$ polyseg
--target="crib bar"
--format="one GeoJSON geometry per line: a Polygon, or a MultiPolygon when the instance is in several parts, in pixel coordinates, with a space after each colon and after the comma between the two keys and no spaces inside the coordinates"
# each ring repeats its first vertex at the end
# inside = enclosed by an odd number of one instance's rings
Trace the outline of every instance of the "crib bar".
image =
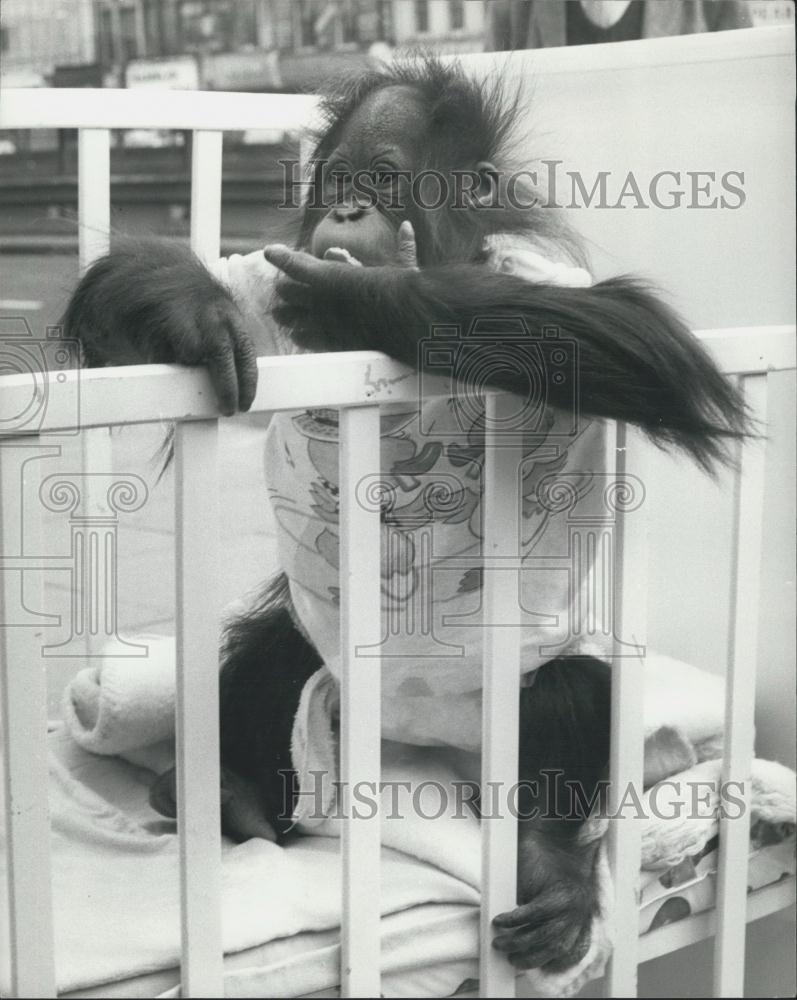
{"type": "MultiPolygon", "coordinates": [[[[73,428],[78,389],[82,427],[214,418],[219,408],[206,369],[166,365],[144,365],[63,372],[63,380],[49,386],[47,408],[41,418],[41,433],[73,428]]],[[[417,373],[377,352],[366,351],[259,357],[257,363],[259,373],[258,392],[249,412],[267,412],[319,407],[337,408],[384,402],[418,403],[420,387],[417,373]]],[[[31,397],[28,374],[0,376],[4,412],[23,412],[31,397]]],[[[439,395],[450,391],[450,381],[429,377],[428,384],[440,385],[439,395]]]]}
{"type": "MultiPolygon", "coordinates": [[[[79,268],[82,275],[100,257],[110,250],[110,131],[104,128],[80,129],[78,135],[78,162],[79,268]]],[[[86,473],[111,471],[113,467],[111,440],[109,427],[83,429],[80,439],[82,471],[86,473]]],[[[90,474],[85,481],[87,510],[95,510],[105,502],[104,490],[97,487],[97,482],[90,474]]],[[[83,636],[87,656],[92,656],[94,635],[88,627],[83,636]]],[[[77,598],[76,590],[83,584],[76,575],[72,580],[73,600],[77,598]]]]}
{"type": "MultiPolygon", "coordinates": [[[[729,807],[728,815],[720,817],[719,860],[717,883],[717,928],[714,957],[714,995],[718,997],[743,996],[744,982],[749,841],[749,787],[754,744],[754,718],[760,594],[760,571],[765,479],[765,450],[762,442],[753,442],[742,448],[734,501],[734,525],[729,658],[726,685],[725,747],[721,781],[736,783],[729,786],[735,798],[743,798],[745,805],[741,816],[729,807]]],[[[767,391],[766,374],[741,379],[746,401],[763,427],[766,421],[767,391]]]]}
{"type": "Polygon", "coordinates": [[[783,325],[779,326],[722,329],[694,331],[721,371],[729,375],[760,374],[772,371],[793,370],[797,362],[797,349],[794,326],[783,325]]]}
{"type": "Polygon", "coordinates": [[[379,406],[362,406],[340,411],[340,525],[342,656],[341,697],[341,799],[343,807],[342,860],[341,991],[345,997],[380,997],[380,874],[381,844],[379,812],[352,801],[352,790],[359,785],[370,800],[377,801],[380,777],[381,747],[381,659],[371,651],[381,643],[381,535],[379,498],[365,489],[367,479],[380,472],[379,406]],[[359,647],[371,647],[367,656],[358,655],[359,647]]]}
{"type": "MultiPolygon", "coordinates": [[[[214,417],[217,407],[205,369],[158,365],[149,365],[65,372],[63,380],[49,386],[47,408],[40,423],[42,433],[72,428],[74,424],[75,398],[79,383],[81,426],[110,426],[159,420],[200,419],[214,417]]],[[[258,358],[259,388],[250,412],[268,412],[298,408],[359,406],[373,402],[416,403],[421,386],[415,372],[379,353],[370,351],[267,357],[258,358]]],[[[784,367],[793,367],[795,328],[791,327],[745,327],[720,339],[711,350],[734,350],[737,338],[753,341],[762,338],[774,345],[772,355],[784,367]]],[[[0,386],[5,412],[23,412],[30,399],[29,376],[22,374],[0,376],[0,386]]],[[[449,380],[428,378],[422,385],[433,395],[450,391],[449,380]]]]}
{"type": "Polygon", "coordinates": [[[221,883],[218,663],[219,615],[215,583],[219,576],[218,519],[218,424],[217,420],[178,423],[175,436],[175,546],[177,670],[176,749],[177,758],[178,826],[180,838],[182,937],[182,995],[190,997],[223,997],[223,978],[220,893],[221,883]]]}
{"type": "MultiPolygon", "coordinates": [[[[633,803],[643,800],[644,690],[642,674],[647,625],[648,524],[644,500],[639,507],[623,513],[622,486],[626,473],[636,476],[644,485],[643,446],[626,425],[618,423],[615,427],[617,487],[613,504],[616,508],[617,542],[614,549],[614,592],[616,596],[612,676],[609,816],[621,815],[610,820],[609,857],[614,889],[614,946],[605,981],[606,996],[620,998],[637,996],[638,934],[638,915],[637,892],[641,852],[642,817],[638,815],[633,803]],[[628,643],[641,647],[639,656],[630,654],[628,643]]],[[[632,498],[627,506],[632,509],[635,503],[632,498]]]]}
{"type": "MultiPolygon", "coordinates": [[[[20,615],[23,584],[25,606],[38,613],[44,608],[41,572],[0,571],[0,692],[6,839],[7,845],[8,911],[10,956],[11,994],[16,997],[55,997],[55,981],[48,788],[47,706],[46,662],[42,655],[42,628],[14,623],[15,612],[20,615]]],[[[23,439],[0,439],[0,554],[23,552],[21,509],[25,503],[24,551],[41,553],[41,523],[38,514],[39,462],[34,458],[24,463],[20,476],[18,463],[3,459],[16,445],[34,451],[23,439]]]]}
{"type": "Polygon", "coordinates": [[[79,221],[79,265],[81,274],[98,258],[108,252],[110,237],[110,131],[105,128],[80,129],[78,136],[78,199],[79,221]]]}
{"type": "Polygon", "coordinates": [[[517,906],[517,820],[508,807],[511,803],[509,791],[518,780],[520,651],[519,605],[520,510],[519,483],[522,455],[519,443],[510,435],[512,414],[517,411],[516,401],[504,396],[486,396],[486,439],[483,510],[484,552],[488,558],[506,558],[507,569],[484,572],[484,623],[482,794],[482,901],[480,917],[480,995],[484,997],[515,997],[517,973],[505,955],[492,947],[492,918],[517,906]]]}
{"type": "Polygon", "coordinates": [[[0,111],[0,128],[91,128],[198,129],[239,130],[267,128],[292,129],[313,116],[319,99],[311,94],[254,93],[233,92],[159,91],[155,100],[152,91],[110,88],[9,88],[4,88],[0,111]]]}
{"type": "Polygon", "coordinates": [[[194,131],[192,151],[191,206],[191,249],[205,264],[210,264],[220,257],[222,158],[223,133],[219,131],[194,131]]]}

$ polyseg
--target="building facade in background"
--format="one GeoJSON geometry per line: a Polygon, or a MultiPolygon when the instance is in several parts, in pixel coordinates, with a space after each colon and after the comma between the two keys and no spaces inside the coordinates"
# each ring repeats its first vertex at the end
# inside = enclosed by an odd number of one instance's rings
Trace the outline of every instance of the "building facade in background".
{"type": "MultiPolygon", "coordinates": [[[[0,69],[6,85],[81,85],[80,66],[85,69],[82,85],[137,85],[145,79],[149,84],[223,90],[274,91],[315,90],[325,80],[345,70],[353,70],[419,45],[446,53],[483,51],[488,34],[489,3],[481,0],[3,0],[0,9],[0,69]]],[[[751,0],[746,4],[755,25],[794,22],[792,0],[751,0]]]]}
{"type": "Polygon", "coordinates": [[[86,65],[96,62],[95,0],[2,0],[0,7],[0,71],[7,86],[42,86],[49,82],[56,67],[60,65],[86,65]]]}
{"type": "Polygon", "coordinates": [[[795,18],[795,5],[794,0],[752,0],[749,6],[754,26],[766,26],[780,24],[794,24],[795,18]]]}
{"type": "Polygon", "coordinates": [[[480,51],[484,48],[485,3],[459,0],[2,0],[2,74],[8,85],[79,85],[78,67],[86,67],[85,83],[92,86],[98,72],[105,85],[159,85],[225,90],[287,91],[316,89],[324,79],[420,44],[448,53],[480,51]]]}

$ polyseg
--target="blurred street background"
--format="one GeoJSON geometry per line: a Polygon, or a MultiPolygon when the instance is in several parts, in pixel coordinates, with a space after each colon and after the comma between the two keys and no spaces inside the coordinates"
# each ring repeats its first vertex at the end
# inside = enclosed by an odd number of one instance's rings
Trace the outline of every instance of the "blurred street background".
{"type": "MultiPolygon", "coordinates": [[[[611,40],[794,21],[794,4],[785,0],[709,0],[701,5],[670,0],[583,4],[465,0],[2,0],[0,7],[0,107],[7,87],[106,87],[165,88],[260,92],[312,92],[334,76],[375,65],[421,45],[446,54],[611,40]]],[[[19,305],[41,325],[54,324],[76,275],[76,136],[75,132],[0,130],[0,249],[3,278],[0,301],[19,305]]],[[[176,132],[139,130],[114,133],[112,155],[112,224],[118,231],[188,236],[190,136],[176,132]]],[[[277,210],[283,187],[279,158],[297,156],[297,135],[264,130],[225,134],[222,252],[252,249],[269,240],[291,238],[294,212],[277,210]]]]}
{"type": "MultiPolygon", "coordinates": [[[[0,0],[0,105],[11,87],[113,87],[149,89],[154,102],[163,88],[268,93],[313,92],[334,76],[378,65],[419,46],[446,54],[581,44],[794,22],[794,5],[786,0],[655,0],[568,0],[562,3],[517,0],[143,0],[0,0]]],[[[35,339],[57,323],[78,277],[76,132],[0,130],[0,336],[15,337],[26,324],[35,339]]],[[[164,427],[128,427],[112,433],[113,472],[136,474],[147,484],[147,499],[140,511],[119,519],[116,612],[122,635],[172,633],[174,616],[173,487],[171,472],[159,479],[160,465],[155,457],[163,440],[164,427]]],[[[120,130],[112,134],[111,169],[113,232],[150,234],[187,239],[189,228],[190,135],[174,131],[120,130]]],[[[222,509],[235,514],[223,519],[223,550],[228,554],[217,581],[223,605],[266,578],[276,564],[273,525],[267,503],[262,464],[263,418],[238,417],[222,422],[222,509]]],[[[279,160],[298,158],[298,134],[294,131],[225,132],[222,205],[222,253],[248,252],[270,241],[290,241],[297,222],[295,209],[278,209],[285,188],[279,160]]],[[[53,617],[51,637],[56,644],[69,633],[72,581],[67,570],[47,573],[44,610],[53,617]]],[[[83,661],[54,655],[49,662],[50,712],[57,716],[61,689],[83,661]]],[[[45,523],[48,552],[59,558],[69,553],[70,533],[62,515],[45,523]]],[[[61,440],[59,468],[81,469],[79,439],[61,440]]],[[[16,371],[0,350],[0,376],[16,371]]]]}

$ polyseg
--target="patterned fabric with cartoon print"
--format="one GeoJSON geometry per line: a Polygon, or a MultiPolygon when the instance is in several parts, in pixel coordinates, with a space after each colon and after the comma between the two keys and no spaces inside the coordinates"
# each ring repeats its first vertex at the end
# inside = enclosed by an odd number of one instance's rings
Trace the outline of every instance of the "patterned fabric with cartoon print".
{"type": "MultiPolygon", "coordinates": [[[[383,639],[377,651],[382,657],[383,737],[420,745],[442,745],[477,751],[481,743],[482,617],[482,498],[485,449],[485,419],[483,400],[468,388],[454,396],[381,406],[382,467],[360,484],[358,502],[380,509],[382,528],[382,580],[383,639]]],[[[487,320],[455,338],[450,372],[455,388],[462,373],[479,376],[479,364],[502,363],[500,346],[509,335],[524,348],[511,356],[525,358],[529,387],[527,398],[517,397],[516,417],[508,430],[522,446],[521,531],[515,564],[500,572],[515,572],[518,585],[517,624],[522,627],[522,668],[527,685],[537,667],[564,652],[607,653],[611,647],[613,535],[617,510],[635,510],[643,492],[608,475],[606,424],[578,414],[575,345],[551,331],[532,338],[520,321],[503,320],[500,332],[487,320]],[[545,406],[543,370],[574,385],[571,411],[545,406]]],[[[336,678],[340,674],[338,414],[332,409],[276,414],[269,427],[265,460],[266,480],[277,524],[280,568],[287,574],[298,620],[336,678]]],[[[586,287],[593,281],[586,269],[548,258],[526,240],[503,236],[490,238],[484,249],[493,269],[556,285],[586,287]]],[[[267,316],[276,271],[258,252],[220,260],[213,273],[231,289],[246,316],[267,316]]],[[[262,334],[269,351],[295,352],[275,328],[262,334]]],[[[431,345],[439,355],[449,346],[435,341],[431,345]]]]}
{"type": "MultiPolygon", "coordinates": [[[[383,662],[384,737],[412,743],[453,745],[476,750],[480,737],[482,665],[482,479],[484,467],[484,414],[482,402],[442,398],[422,402],[416,409],[395,405],[382,408],[382,471],[360,484],[359,501],[381,510],[383,640],[378,650],[383,662]],[[446,697],[444,713],[436,699],[446,697]]],[[[598,610],[605,602],[587,584],[587,568],[604,558],[613,520],[607,494],[605,425],[578,419],[571,414],[542,408],[535,430],[523,432],[521,562],[514,570],[518,578],[518,625],[523,625],[523,671],[527,674],[565,649],[579,647],[588,633],[592,643],[608,640],[598,610]]],[[[277,416],[270,426],[266,464],[269,490],[278,527],[280,562],[288,576],[298,617],[334,675],[339,675],[339,516],[337,411],[325,409],[277,416]]],[[[609,579],[600,571],[589,578],[609,579]]]]}

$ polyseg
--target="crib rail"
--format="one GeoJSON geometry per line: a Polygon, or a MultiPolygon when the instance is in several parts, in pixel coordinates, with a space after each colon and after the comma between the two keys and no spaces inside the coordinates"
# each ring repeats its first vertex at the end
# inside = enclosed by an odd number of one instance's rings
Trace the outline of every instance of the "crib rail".
{"type": "MultiPolygon", "coordinates": [[[[75,392],[80,391],[81,425],[93,427],[178,420],[176,525],[178,560],[178,745],[184,927],[184,986],[188,995],[211,995],[220,983],[218,771],[215,602],[209,590],[218,558],[212,490],[216,457],[216,409],[206,373],[161,366],[64,373],[63,382],[52,382],[40,437],[72,427],[75,392]]],[[[341,500],[345,639],[343,782],[378,781],[378,675],[372,659],[357,661],[355,647],[378,642],[379,514],[355,502],[357,482],[377,465],[379,402],[418,400],[415,374],[378,354],[364,353],[259,359],[260,387],[252,409],[262,411],[331,405],[343,407],[341,500]]],[[[31,628],[2,629],[3,685],[12,952],[15,996],[52,996],[54,983],[46,796],[45,689],[43,666],[31,628]]],[[[379,823],[350,820],[344,840],[344,988],[348,995],[372,995],[378,983],[378,894],[372,890],[379,863],[379,823]]],[[[516,630],[495,626],[485,663],[485,780],[513,783],[517,736],[504,721],[517,712],[516,630]]],[[[486,825],[483,963],[484,995],[514,995],[514,972],[489,946],[489,918],[514,903],[514,822],[510,818],[486,825]]],[[[704,335],[727,371],[740,367],[754,407],[761,411],[768,371],[794,368],[793,328],[745,329],[704,335]],[[767,346],[753,358],[743,347],[751,342],[767,346]]],[[[754,617],[736,614],[728,682],[730,722],[725,775],[744,782],[750,769],[756,636],[754,617]]],[[[613,841],[617,923],[623,944],[609,976],[612,996],[634,996],[636,923],[635,881],[639,855],[638,824],[617,821],[613,841]]],[[[755,607],[763,478],[762,445],[743,450],[735,528],[737,551],[735,607],[755,607]]],[[[641,787],[641,692],[635,660],[619,656],[615,664],[612,735],[612,788],[641,787]]],[[[718,948],[743,955],[744,899],[738,897],[747,858],[745,824],[725,821],[719,913],[718,948]]],[[[516,471],[510,449],[491,447],[487,523],[494,526],[485,553],[500,555],[516,536],[516,471]]],[[[621,633],[644,645],[644,588],[637,585],[646,550],[644,519],[624,518],[619,560],[636,584],[619,590],[621,633]]],[[[0,378],[0,390],[14,413],[31,391],[24,375],[0,378]]],[[[618,473],[639,468],[640,448],[618,428],[618,473]]],[[[7,438],[0,447],[3,499],[20,486],[8,477],[7,449],[28,446],[34,438],[7,438]]],[[[3,566],[16,565],[4,555],[17,550],[18,525],[2,518],[3,566]]],[[[505,607],[499,573],[486,574],[487,607],[505,607]]],[[[732,968],[740,965],[718,959],[719,989],[727,996],[732,968]]],[[[8,572],[3,575],[8,607],[18,582],[8,572]]],[[[36,466],[25,475],[32,490],[36,466]]]]}
{"type": "MultiPolygon", "coordinates": [[[[81,429],[175,420],[178,492],[176,497],[178,683],[177,746],[183,929],[183,996],[222,996],[218,774],[217,613],[212,583],[219,556],[214,500],[207,489],[216,479],[218,415],[214,395],[205,372],[148,366],[62,374],[47,385],[47,405],[35,435],[0,438],[0,622],[7,622],[29,561],[18,559],[20,526],[7,499],[24,487],[27,496],[38,496],[40,474],[36,461],[24,464],[23,483],[14,478],[11,451],[49,442],[48,434],[73,428],[78,404],[81,429]]],[[[379,511],[357,503],[357,483],[379,467],[379,403],[417,402],[419,387],[416,375],[378,354],[360,353],[260,359],[255,412],[324,406],[341,408],[341,572],[343,631],[342,782],[379,781],[379,661],[356,657],[357,647],[379,642],[379,511]]],[[[191,246],[206,261],[218,256],[222,129],[293,125],[313,112],[315,99],[289,95],[159,94],[157,103],[131,91],[5,91],[2,106],[2,127],[78,127],[79,138],[80,258],[84,268],[108,248],[109,129],[143,127],[194,129],[191,246]]],[[[0,628],[12,993],[20,997],[55,996],[47,776],[45,664],[36,627],[6,627],[0,628]]],[[[756,618],[738,610],[757,606],[764,461],[762,444],[752,444],[742,453],[734,527],[736,559],[728,695],[729,726],[724,776],[744,783],[749,778],[756,651],[756,618]]],[[[351,818],[343,822],[342,989],[347,996],[379,996],[379,823],[351,818]]],[[[508,788],[516,781],[517,733],[505,720],[517,717],[519,634],[501,616],[516,597],[505,588],[509,573],[485,573],[485,604],[490,616],[485,661],[483,780],[508,788]]],[[[486,996],[515,996],[515,972],[490,946],[490,920],[515,904],[516,824],[509,814],[483,831],[482,993],[486,996]]],[[[746,824],[725,822],[722,839],[716,984],[719,995],[736,995],[742,987],[746,856],[746,824]]],[[[794,329],[781,328],[714,331],[701,335],[725,371],[742,378],[752,406],[763,413],[768,371],[794,368],[794,329]]],[[[611,835],[619,948],[608,976],[609,996],[635,996],[638,954],[635,886],[640,854],[638,823],[615,821],[611,835]]],[[[638,662],[615,647],[611,773],[613,802],[630,783],[641,789],[642,720],[638,662]]],[[[518,535],[517,456],[488,437],[485,554],[493,567],[514,553],[518,535]]],[[[647,560],[645,509],[618,519],[620,564],[612,585],[624,634],[644,649],[647,607],[638,572],[647,560]]],[[[641,470],[645,451],[624,427],[616,428],[617,475],[641,470]]],[[[22,412],[31,394],[27,375],[0,377],[0,390],[10,413],[22,412]]],[[[41,608],[41,573],[26,573],[26,597],[41,608]]],[[[35,544],[36,505],[26,515],[26,536],[35,544]]],[[[488,396],[491,413],[501,415],[501,396],[488,396]]],[[[85,460],[91,469],[97,454],[89,445],[85,460]]]]}

